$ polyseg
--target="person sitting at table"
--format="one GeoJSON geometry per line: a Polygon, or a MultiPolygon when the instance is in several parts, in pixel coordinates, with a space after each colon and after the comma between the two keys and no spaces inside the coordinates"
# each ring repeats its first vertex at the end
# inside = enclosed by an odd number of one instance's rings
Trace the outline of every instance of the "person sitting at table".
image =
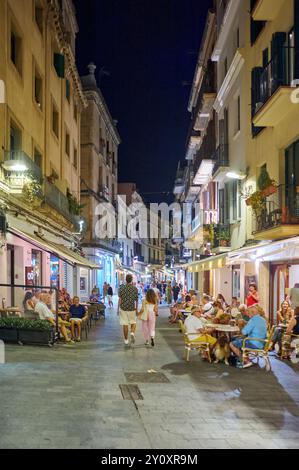
{"type": "MultiPolygon", "coordinates": [[[[54,313],[49,309],[47,305],[51,300],[49,294],[42,293],[44,294],[40,294],[39,299],[35,305],[35,311],[39,316],[40,320],[46,320],[54,326],[56,325],[56,317],[54,313]]],[[[58,323],[59,330],[63,337],[66,343],[69,344],[74,343],[69,337],[68,331],[66,327],[66,323],[59,318],[58,323]]]]}
{"type": "Polygon", "coordinates": [[[241,315],[241,319],[245,321],[247,323],[250,319],[249,315],[248,314],[248,308],[246,304],[241,304],[239,307],[239,311],[241,315]]]}
{"type": "Polygon", "coordinates": [[[208,343],[212,347],[217,343],[217,339],[211,335],[215,331],[206,327],[207,321],[203,315],[203,311],[201,306],[193,306],[191,314],[185,321],[185,327],[187,332],[188,338],[194,342],[199,342],[208,343]]]}
{"type": "Polygon", "coordinates": [[[203,314],[205,318],[210,319],[214,317],[215,310],[213,304],[209,295],[205,294],[204,293],[202,300],[203,310],[203,314]]]}
{"type": "Polygon", "coordinates": [[[75,296],[72,304],[70,307],[70,315],[71,315],[69,320],[71,324],[71,327],[72,339],[77,341],[78,342],[82,341],[81,340],[81,331],[82,321],[84,321],[88,319],[87,310],[84,306],[80,304],[80,300],[78,296],[75,296]],[[76,334],[76,330],[77,332],[77,337],[76,334]]]}
{"type": "Polygon", "coordinates": [[[237,297],[232,297],[232,300],[231,305],[229,310],[232,318],[235,319],[241,318],[242,315],[241,314],[239,308],[240,308],[240,304],[237,297]]]}
{"type": "Polygon", "coordinates": [[[25,293],[25,296],[23,302],[24,311],[34,311],[35,307],[35,304],[33,300],[33,293],[29,291],[25,293]]]}
{"type": "Polygon", "coordinates": [[[277,321],[278,325],[275,329],[271,347],[271,350],[274,350],[277,343],[279,345],[279,349],[278,354],[280,355],[281,351],[282,341],[283,334],[285,333],[287,328],[291,321],[294,317],[294,312],[290,305],[288,301],[283,301],[285,302],[282,302],[279,310],[277,313],[277,321]]]}
{"type": "Polygon", "coordinates": [[[180,315],[180,311],[183,310],[189,309],[189,307],[191,312],[192,304],[192,299],[190,295],[188,293],[185,297],[184,302],[180,302],[176,303],[173,307],[170,308],[171,315],[169,323],[176,323],[180,315]]]}
{"type": "MultiPolygon", "coordinates": [[[[253,338],[255,339],[246,341],[246,348],[251,349],[263,349],[265,345],[264,341],[258,341],[261,340],[265,340],[267,337],[267,323],[265,319],[260,314],[260,309],[259,305],[254,305],[248,308],[248,314],[250,319],[247,325],[243,328],[242,333],[244,337],[236,339],[230,343],[230,347],[233,352],[239,359],[242,355],[243,341],[245,337],[253,338]]],[[[243,365],[243,368],[247,368],[253,365],[249,359],[246,359],[243,365]]]]}
{"type": "Polygon", "coordinates": [[[217,320],[220,319],[221,319],[225,312],[224,313],[223,304],[221,301],[218,301],[216,300],[213,305],[214,309],[214,316],[217,320]]]}

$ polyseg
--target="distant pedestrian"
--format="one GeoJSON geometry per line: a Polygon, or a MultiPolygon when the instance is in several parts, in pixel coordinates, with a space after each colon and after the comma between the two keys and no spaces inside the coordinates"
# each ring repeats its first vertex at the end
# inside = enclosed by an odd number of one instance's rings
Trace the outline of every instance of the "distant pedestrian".
{"type": "Polygon", "coordinates": [[[108,286],[107,282],[104,282],[103,287],[103,299],[105,305],[105,301],[108,294],[108,286]]]}
{"type": "Polygon", "coordinates": [[[118,310],[119,315],[120,319],[120,324],[123,328],[124,339],[125,345],[129,344],[128,336],[129,334],[129,327],[131,328],[131,332],[130,337],[132,345],[135,341],[135,336],[136,326],[138,307],[138,290],[133,284],[133,279],[132,275],[126,275],[126,285],[120,286],[118,294],[119,295],[118,310]]]}
{"type": "Polygon", "coordinates": [[[172,288],[171,283],[170,281],[167,285],[166,290],[166,301],[168,305],[171,305],[172,301],[172,288]]]}
{"type": "Polygon", "coordinates": [[[144,300],[143,299],[142,307],[137,317],[142,321],[142,329],[146,346],[148,346],[150,341],[153,348],[155,345],[155,332],[156,318],[158,314],[158,310],[157,299],[156,294],[153,289],[149,289],[144,300]]]}
{"type": "Polygon", "coordinates": [[[110,308],[113,307],[113,291],[112,287],[108,284],[107,295],[108,293],[108,304],[110,308]]]}
{"type": "Polygon", "coordinates": [[[178,300],[179,295],[181,290],[178,284],[176,282],[174,286],[172,289],[174,302],[176,303],[178,300]]]}
{"type": "Polygon", "coordinates": [[[299,284],[297,283],[296,283],[293,288],[290,289],[289,293],[289,297],[292,309],[299,307],[299,284]]]}

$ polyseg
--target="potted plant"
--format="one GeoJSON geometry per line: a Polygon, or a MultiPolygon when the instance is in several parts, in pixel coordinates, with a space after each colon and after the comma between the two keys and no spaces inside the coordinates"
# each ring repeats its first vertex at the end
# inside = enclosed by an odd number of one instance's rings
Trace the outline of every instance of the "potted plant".
{"type": "Polygon", "coordinates": [[[73,196],[68,190],[67,195],[69,206],[69,210],[70,214],[77,215],[78,217],[81,213],[84,206],[83,204],[79,204],[79,203],[75,196],[73,196]]]}
{"type": "Polygon", "coordinates": [[[264,165],[261,169],[260,175],[258,179],[258,187],[261,192],[262,192],[264,197],[268,197],[273,194],[277,193],[277,183],[270,177],[268,172],[265,166],[264,165]]]}
{"type": "Polygon", "coordinates": [[[228,247],[230,243],[230,232],[229,228],[220,228],[218,235],[219,245],[222,247],[228,247]]]}
{"type": "Polygon", "coordinates": [[[266,205],[266,199],[262,191],[257,191],[251,195],[246,201],[247,205],[251,206],[255,213],[259,213],[263,211],[265,209],[266,205]]]}

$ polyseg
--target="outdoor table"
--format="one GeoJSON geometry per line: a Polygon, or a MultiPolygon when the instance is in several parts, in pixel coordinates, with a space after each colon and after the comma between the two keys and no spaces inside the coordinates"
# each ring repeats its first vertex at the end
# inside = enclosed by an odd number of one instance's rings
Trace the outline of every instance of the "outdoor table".
{"type": "Polygon", "coordinates": [[[240,333],[240,329],[238,326],[226,325],[209,323],[209,324],[206,325],[206,328],[210,328],[215,330],[218,333],[225,333],[229,339],[233,334],[237,334],[240,333]]]}
{"type": "Polygon", "coordinates": [[[19,308],[20,307],[8,307],[4,308],[1,308],[0,311],[0,315],[5,317],[6,316],[12,316],[9,314],[14,314],[16,316],[21,317],[21,312],[19,308]]]}

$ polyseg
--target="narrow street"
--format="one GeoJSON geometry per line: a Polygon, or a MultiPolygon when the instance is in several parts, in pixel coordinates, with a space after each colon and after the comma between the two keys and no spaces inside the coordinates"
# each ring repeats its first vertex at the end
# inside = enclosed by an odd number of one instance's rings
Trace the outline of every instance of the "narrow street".
{"type": "Polygon", "coordinates": [[[273,372],[268,373],[256,366],[249,370],[241,370],[221,365],[209,365],[193,353],[189,365],[183,361],[183,339],[176,326],[168,326],[168,309],[162,308],[159,316],[156,345],[154,349],[144,347],[140,329],[134,349],[124,347],[116,313],[108,310],[106,319],[101,319],[92,330],[88,340],[70,347],[59,346],[52,349],[48,348],[7,345],[6,364],[0,366],[1,419],[0,424],[0,448],[26,448],[69,449],[73,448],[148,449],[262,448],[299,448],[299,367],[272,358],[273,372]],[[124,400],[119,386],[128,382],[138,385],[144,400],[124,400]],[[165,374],[164,383],[154,383],[159,377],[155,372],[165,374]],[[132,373],[143,373],[144,377],[132,377],[132,373]]]}

